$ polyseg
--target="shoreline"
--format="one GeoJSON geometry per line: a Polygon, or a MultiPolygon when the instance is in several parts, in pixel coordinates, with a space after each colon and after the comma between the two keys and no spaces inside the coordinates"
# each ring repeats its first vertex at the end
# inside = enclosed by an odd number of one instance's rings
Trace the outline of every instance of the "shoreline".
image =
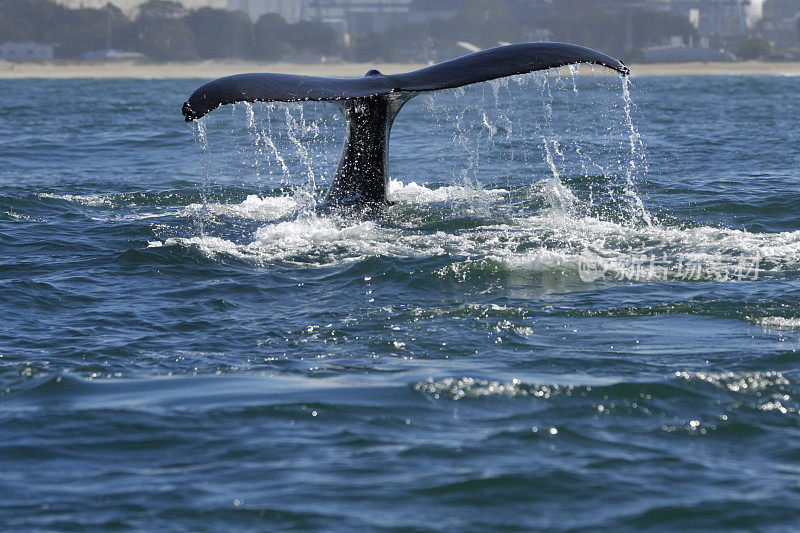
{"type": "MultiPolygon", "coordinates": [[[[109,78],[152,79],[206,78],[211,79],[233,74],[248,72],[275,72],[324,76],[359,77],[371,69],[376,67],[387,75],[411,71],[428,66],[423,64],[405,63],[299,63],[234,60],[229,61],[215,60],[167,63],[151,63],[124,61],[118,62],[81,62],[59,61],[33,62],[15,62],[0,60],[0,79],[54,79],[109,78]]],[[[631,77],[658,76],[735,75],[800,76],[800,62],[768,62],[747,61],[743,62],[709,62],[630,64],[631,77]]],[[[585,65],[580,69],[581,74],[615,74],[605,69],[596,67],[592,69],[585,65]]],[[[559,70],[563,74],[569,74],[569,70],[565,67],[559,70]]]]}

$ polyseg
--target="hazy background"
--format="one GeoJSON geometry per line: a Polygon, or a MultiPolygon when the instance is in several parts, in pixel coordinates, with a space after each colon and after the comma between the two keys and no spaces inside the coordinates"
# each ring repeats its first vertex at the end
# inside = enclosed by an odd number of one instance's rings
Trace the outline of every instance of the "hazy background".
{"type": "Polygon", "coordinates": [[[596,48],[633,62],[698,61],[731,61],[739,59],[789,60],[800,58],[800,2],[794,0],[326,0],[147,0],[0,0],[0,59],[17,60],[66,59],[145,59],[153,61],[220,59],[284,60],[298,62],[374,61],[423,62],[438,61],[472,51],[510,42],[550,40],[573,42],[596,48]]]}

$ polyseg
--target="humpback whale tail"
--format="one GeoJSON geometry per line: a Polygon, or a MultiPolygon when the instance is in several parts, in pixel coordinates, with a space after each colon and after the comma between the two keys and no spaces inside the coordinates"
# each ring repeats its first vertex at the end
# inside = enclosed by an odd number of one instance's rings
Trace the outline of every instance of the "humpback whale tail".
{"type": "Polygon", "coordinates": [[[617,71],[622,75],[629,74],[628,68],[621,62],[603,53],[577,45],[564,43],[521,43],[481,51],[408,73],[387,75],[371,69],[363,78],[333,78],[272,73],[235,75],[217,79],[198,88],[183,105],[182,111],[186,121],[195,120],[223,105],[244,101],[336,101],[345,117],[348,124],[341,155],[331,186],[320,208],[326,212],[337,210],[371,212],[387,204],[386,195],[388,184],[387,151],[390,132],[395,117],[406,102],[421,92],[441,90],[499,78],[578,63],[597,64],[617,71]]]}

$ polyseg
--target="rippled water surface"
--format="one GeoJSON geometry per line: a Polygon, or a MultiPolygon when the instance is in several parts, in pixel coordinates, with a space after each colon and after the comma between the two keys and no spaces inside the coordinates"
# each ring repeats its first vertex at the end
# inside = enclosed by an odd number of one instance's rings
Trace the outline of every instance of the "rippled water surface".
{"type": "Polygon", "coordinates": [[[181,121],[180,104],[202,80],[2,80],[0,133],[0,521],[6,530],[427,530],[717,528],[783,531],[800,524],[800,274],[800,136],[795,111],[800,105],[800,82],[791,77],[635,78],[627,87],[617,76],[594,76],[586,66],[578,77],[533,75],[415,98],[396,120],[390,147],[391,199],[397,202],[375,221],[314,216],[336,163],[345,125],[335,106],[323,103],[225,106],[193,126],[181,121]]]}

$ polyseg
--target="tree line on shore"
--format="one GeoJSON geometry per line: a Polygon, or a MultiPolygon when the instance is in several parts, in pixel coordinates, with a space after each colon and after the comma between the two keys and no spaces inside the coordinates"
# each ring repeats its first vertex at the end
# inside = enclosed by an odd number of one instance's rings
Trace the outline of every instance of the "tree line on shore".
{"type": "Polygon", "coordinates": [[[204,8],[188,11],[180,3],[169,0],[150,0],[140,7],[135,17],[129,18],[118,8],[110,4],[100,9],[85,8],[69,9],[50,0],[0,0],[0,42],[36,42],[56,45],[55,54],[57,58],[76,58],[85,52],[113,49],[139,52],[156,61],[237,58],[276,60],[291,52],[321,55],[337,53],[339,39],[335,29],[319,22],[307,21],[289,24],[277,14],[269,14],[262,17],[254,24],[244,12],[204,8]]]}
{"type": "Polygon", "coordinates": [[[173,0],[151,0],[140,6],[135,17],[130,18],[112,4],[100,9],[69,9],[50,0],[0,0],[0,41],[54,43],[57,58],[75,58],[86,52],[112,48],[140,52],[155,61],[238,58],[264,60],[278,60],[289,55],[334,56],[361,61],[379,60],[402,61],[444,58],[457,41],[468,41],[480,47],[496,46],[499,41],[518,42],[547,37],[553,40],[574,42],[619,55],[632,54],[638,48],[662,43],[667,38],[679,36],[689,41],[698,39],[697,31],[685,17],[640,9],[617,12],[603,10],[591,0],[556,0],[544,8],[516,0],[467,0],[455,3],[460,9],[450,18],[395,25],[383,32],[352,35],[350,41],[344,41],[332,27],[320,22],[306,21],[290,24],[276,14],[266,14],[254,23],[244,12],[203,8],[189,11],[173,0]]]}

